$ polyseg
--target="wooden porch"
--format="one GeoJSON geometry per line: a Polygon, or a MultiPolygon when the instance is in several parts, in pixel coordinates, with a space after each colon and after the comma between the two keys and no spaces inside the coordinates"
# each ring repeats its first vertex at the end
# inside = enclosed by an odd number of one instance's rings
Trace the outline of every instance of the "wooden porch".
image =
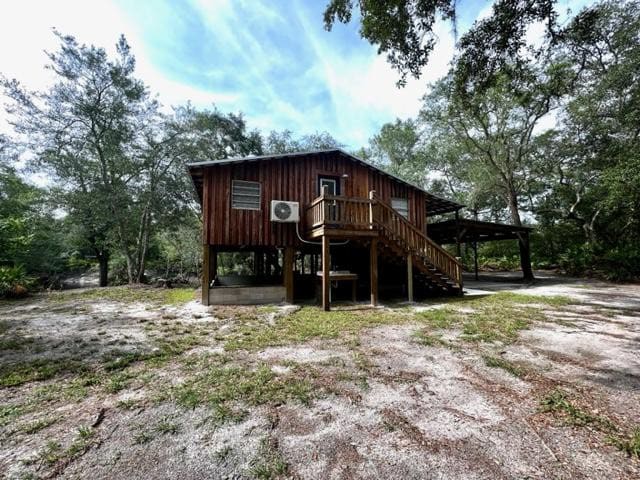
{"type": "Polygon", "coordinates": [[[331,260],[330,247],[332,239],[339,240],[351,239],[367,245],[369,249],[369,268],[371,304],[375,306],[378,302],[378,257],[382,256],[404,263],[406,267],[408,301],[414,301],[414,278],[446,293],[462,294],[462,268],[460,262],[389,205],[376,196],[375,191],[371,191],[368,198],[357,198],[329,195],[325,192],[311,203],[304,211],[303,223],[306,237],[310,239],[321,239],[322,247],[322,304],[325,311],[330,309],[331,260]]]}

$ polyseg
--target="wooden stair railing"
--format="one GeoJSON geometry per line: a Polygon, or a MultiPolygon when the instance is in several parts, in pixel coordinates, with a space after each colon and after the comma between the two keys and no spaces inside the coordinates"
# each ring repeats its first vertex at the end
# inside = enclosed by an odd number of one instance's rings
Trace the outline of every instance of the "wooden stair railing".
{"type": "Polygon", "coordinates": [[[375,224],[382,235],[397,243],[401,243],[408,253],[417,257],[427,266],[431,265],[445,275],[455,284],[451,286],[462,290],[462,270],[460,262],[453,256],[423,233],[397,211],[381,200],[372,192],[370,196],[373,201],[371,205],[371,223],[375,224]]]}
{"type": "Polygon", "coordinates": [[[457,288],[462,290],[462,269],[459,261],[436,243],[389,205],[377,197],[374,192],[370,192],[370,198],[353,198],[328,195],[324,193],[313,200],[305,212],[306,228],[312,230],[319,227],[354,230],[371,229],[377,230],[379,235],[387,239],[387,243],[392,243],[417,259],[433,280],[447,288],[457,288]],[[440,279],[439,274],[446,276],[450,280],[440,279]]]}

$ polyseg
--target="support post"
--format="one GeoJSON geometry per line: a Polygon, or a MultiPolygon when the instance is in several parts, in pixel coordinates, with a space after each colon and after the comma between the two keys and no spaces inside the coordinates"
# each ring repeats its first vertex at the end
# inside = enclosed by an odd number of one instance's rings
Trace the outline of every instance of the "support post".
{"type": "Polygon", "coordinates": [[[407,257],[407,287],[408,301],[413,303],[414,299],[414,295],[413,274],[413,269],[412,256],[410,253],[407,257]]]}
{"type": "Polygon", "coordinates": [[[530,257],[530,253],[529,232],[520,232],[516,235],[518,236],[518,240],[522,271],[524,280],[529,281],[533,281],[534,277],[532,269],[530,257]]]}
{"type": "Polygon", "coordinates": [[[209,279],[210,283],[215,280],[218,274],[218,263],[217,250],[215,246],[209,245],[209,260],[210,264],[209,273],[209,279]]]}
{"type": "Polygon", "coordinates": [[[461,236],[459,222],[459,210],[458,208],[455,212],[456,234],[456,253],[457,257],[461,257],[461,236]]]}
{"type": "Polygon", "coordinates": [[[204,243],[203,248],[202,277],[201,302],[204,306],[209,306],[209,286],[212,279],[210,276],[211,274],[211,267],[210,256],[211,250],[210,245],[204,243]]]}
{"type": "Polygon", "coordinates": [[[474,260],[474,264],[475,280],[479,280],[478,269],[478,258],[477,245],[477,241],[474,240],[473,245],[474,260]]]}
{"type": "Polygon", "coordinates": [[[291,246],[287,246],[284,251],[283,274],[284,283],[285,289],[285,303],[293,303],[294,295],[294,248],[291,246]]]}
{"type": "Polygon", "coordinates": [[[322,237],[322,306],[324,311],[329,311],[330,309],[330,240],[325,234],[322,237]]]}
{"type": "Polygon", "coordinates": [[[378,302],[378,260],[377,245],[378,239],[374,237],[371,241],[370,252],[370,279],[371,301],[371,306],[377,306],[378,302]]]}

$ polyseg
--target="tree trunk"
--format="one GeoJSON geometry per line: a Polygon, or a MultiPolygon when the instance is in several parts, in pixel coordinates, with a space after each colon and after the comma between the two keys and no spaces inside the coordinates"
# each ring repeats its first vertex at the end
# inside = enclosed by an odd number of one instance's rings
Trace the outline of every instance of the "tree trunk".
{"type": "Polygon", "coordinates": [[[106,287],[108,284],[108,267],[109,257],[108,253],[104,252],[99,252],[97,256],[99,263],[99,287],[106,287]]]}
{"type": "Polygon", "coordinates": [[[519,212],[519,208],[517,194],[513,189],[509,188],[507,196],[507,200],[511,218],[512,223],[515,225],[520,226],[522,225],[521,218],[519,212]]]}

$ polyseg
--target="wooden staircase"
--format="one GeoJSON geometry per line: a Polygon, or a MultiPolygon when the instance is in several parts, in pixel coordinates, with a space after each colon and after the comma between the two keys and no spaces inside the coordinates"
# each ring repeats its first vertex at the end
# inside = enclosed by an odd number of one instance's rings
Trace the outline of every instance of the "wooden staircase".
{"type": "Polygon", "coordinates": [[[432,291],[453,294],[462,294],[462,268],[458,260],[437,244],[389,205],[372,194],[371,212],[372,224],[378,232],[378,251],[382,257],[398,263],[410,261],[413,267],[414,276],[432,291]]]}
{"type": "Polygon", "coordinates": [[[457,259],[441,247],[389,205],[382,200],[372,190],[368,198],[353,198],[323,194],[314,200],[305,211],[306,234],[311,238],[349,238],[377,245],[377,255],[389,262],[411,266],[411,280],[416,279],[431,292],[449,294],[462,294],[463,289],[461,264],[457,259]]]}

